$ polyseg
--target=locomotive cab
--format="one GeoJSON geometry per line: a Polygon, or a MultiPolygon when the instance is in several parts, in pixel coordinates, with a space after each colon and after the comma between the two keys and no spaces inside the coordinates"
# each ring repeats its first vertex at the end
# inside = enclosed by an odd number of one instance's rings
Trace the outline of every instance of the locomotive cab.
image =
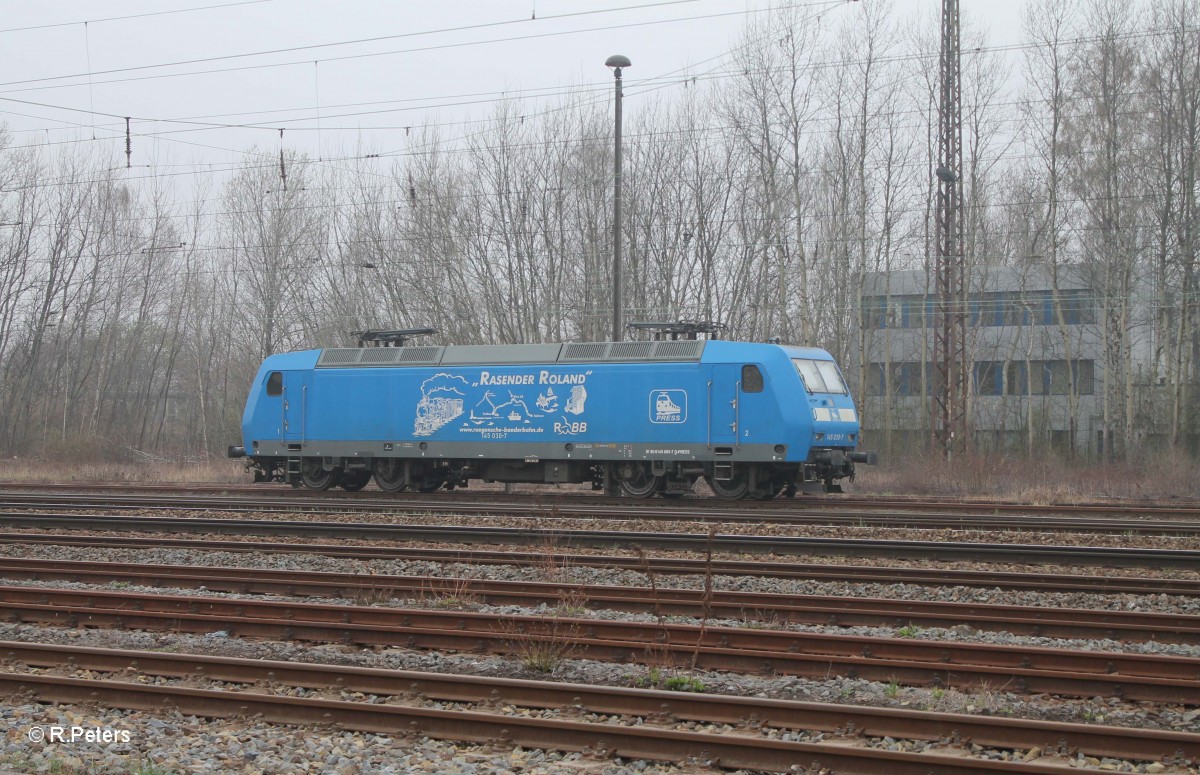
{"type": "Polygon", "coordinates": [[[806,466],[814,479],[823,482],[825,491],[840,492],[841,488],[833,481],[844,477],[854,479],[854,462],[875,464],[875,454],[853,451],[858,442],[859,426],[857,412],[845,382],[834,361],[807,357],[792,357],[792,362],[803,386],[805,396],[811,415],[811,428],[810,449],[806,466]]]}

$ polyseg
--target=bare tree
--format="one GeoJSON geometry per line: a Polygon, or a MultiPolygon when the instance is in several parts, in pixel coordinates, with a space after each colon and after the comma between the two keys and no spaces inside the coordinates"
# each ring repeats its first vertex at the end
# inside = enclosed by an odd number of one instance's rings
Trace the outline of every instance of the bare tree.
{"type": "Polygon", "coordinates": [[[1200,6],[1193,0],[1157,0],[1150,9],[1151,27],[1159,33],[1151,38],[1142,72],[1144,99],[1150,120],[1146,139],[1149,152],[1146,183],[1154,228],[1155,345],[1154,356],[1156,375],[1165,383],[1169,401],[1165,411],[1160,406],[1152,413],[1156,418],[1167,417],[1166,435],[1169,446],[1178,449],[1195,427],[1193,413],[1189,411],[1200,339],[1198,310],[1197,261],[1200,208],[1197,203],[1198,169],[1200,162],[1200,6]]]}
{"type": "Polygon", "coordinates": [[[1143,247],[1140,211],[1142,207],[1141,180],[1130,173],[1144,162],[1138,136],[1141,130],[1134,118],[1140,58],[1138,48],[1128,35],[1136,22],[1135,10],[1119,0],[1091,0],[1085,25],[1087,44],[1074,64],[1072,103],[1078,107],[1063,130],[1065,139],[1081,148],[1072,170],[1072,189],[1083,204],[1082,247],[1092,267],[1094,286],[1099,292],[1104,323],[1103,330],[1105,354],[1103,416],[1106,454],[1110,457],[1120,454],[1131,460],[1135,451],[1134,422],[1135,406],[1132,334],[1135,323],[1132,294],[1143,247]]]}

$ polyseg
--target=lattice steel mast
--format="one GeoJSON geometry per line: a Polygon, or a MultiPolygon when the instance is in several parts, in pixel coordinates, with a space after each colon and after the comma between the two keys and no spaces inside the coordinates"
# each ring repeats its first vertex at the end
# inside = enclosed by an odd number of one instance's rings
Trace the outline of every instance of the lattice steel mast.
{"type": "Polygon", "coordinates": [[[959,0],[942,0],[942,35],[940,61],[939,125],[936,214],[937,235],[936,239],[934,341],[933,429],[935,444],[946,457],[967,444],[966,278],[963,235],[964,217],[962,202],[962,135],[959,0]]]}

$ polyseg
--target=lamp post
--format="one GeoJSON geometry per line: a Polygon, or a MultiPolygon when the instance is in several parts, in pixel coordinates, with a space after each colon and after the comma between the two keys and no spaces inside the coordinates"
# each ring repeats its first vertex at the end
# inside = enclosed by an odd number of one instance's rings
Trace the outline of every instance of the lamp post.
{"type": "Polygon", "coordinates": [[[622,188],[622,69],[631,66],[631,61],[623,55],[612,55],[606,61],[606,66],[612,68],[615,81],[615,149],[614,172],[614,221],[613,244],[613,302],[612,341],[619,341],[623,340],[622,309],[622,277],[621,273],[622,253],[622,227],[621,210],[622,188]]]}

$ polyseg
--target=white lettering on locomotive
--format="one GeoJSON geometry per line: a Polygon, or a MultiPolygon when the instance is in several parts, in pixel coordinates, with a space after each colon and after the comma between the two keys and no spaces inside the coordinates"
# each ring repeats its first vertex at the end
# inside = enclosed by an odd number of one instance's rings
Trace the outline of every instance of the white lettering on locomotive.
{"type": "Polygon", "coordinates": [[[531,374],[511,374],[493,375],[486,371],[480,373],[479,385],[484,386],[532,385],[534,384],[534,376],[531,374]]]}
{"type": "Polygon", "coordinates": [[[542,370],[539,374],[538,384],[547,385],[581,385],[586,382],[587,374],[583,373],[576,373],[560,374],[542,370]]]}

